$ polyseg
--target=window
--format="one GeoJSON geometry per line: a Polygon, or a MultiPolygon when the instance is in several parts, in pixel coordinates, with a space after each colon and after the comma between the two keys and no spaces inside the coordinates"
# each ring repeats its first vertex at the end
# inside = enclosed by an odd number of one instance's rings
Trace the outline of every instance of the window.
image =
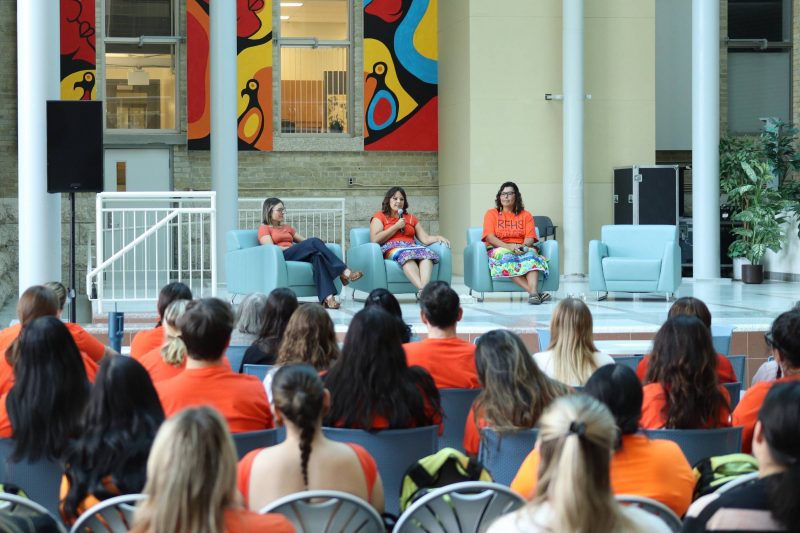
{"type": "Polygon", "coordinates": [[[280,81],[280,133],[340,134],[351,132],[351,55],[350,24],[351,0],[305,0],[301,2],[280,2],[280,38],[279,43],[280,81]]]}
{"type": "Polygon", "coordinates": [[[180,39],[175,32],[176,16],[175,0],[105,0],[105,79],[106,125],[107,129],[126,130],[177,130],[177,89],[178,85],[176,64],[180,39]]]}
{"type": "Polygon", "coordinates": [[[792,75],[791,62],[792,38],[791,27],[792,17],[790,0],[728,0],[728,125],[731,133],[757,133],[762,125],[761,118],[777,117],[787,122],[791,122],[791,93],[792,75]]]}

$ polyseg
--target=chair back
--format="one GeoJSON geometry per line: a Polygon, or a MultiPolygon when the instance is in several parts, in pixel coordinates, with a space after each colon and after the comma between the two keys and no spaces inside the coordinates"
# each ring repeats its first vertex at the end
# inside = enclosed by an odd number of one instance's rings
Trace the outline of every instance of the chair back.
{"type": "Polygon", "coordinates": [[[556,226],[554,226],[549,216],[534,216],[534,222],[536,229],[537,239],[545,240],[551,237],[554,239],[556,238],[556,226]]]}
{"type": "Polygon", "coordinates": [[[742,382],[743,388],[747,388],[744,385],[745,381],[746,365],[746,355],[729,355],[725,354],[732,366],[735,374],[738,381],[742,382]]]}
{"type": "Polygon", "coordinates": [[[275,445],[278,441],[278,429],[263,430],[239,433],[232,434],[237,453],[238,459],[242,459],[250,451],[275,445]]]}
{"type": "Polygon", "coordinates": [[[226,251],[232,251],[259,246],[258,237],[258,230],[231,230],[226,233],[226,251]]]}
{"type": "MultiPolygon", "coordinates": [[[[731,338],[734,326],[728,325],[720,325],[712,324],[711,328],[712,340],[713,345],[716,352],[727,356],[730,352],[730,348],[731,338]]],[[[737,374],[737,378],[741,380],[741,376],[737,374]]]]}
{"type": "Polygon", "coordinates": [[[247,375],[251,375],[256,377],[263,381],[271,368],[273,367],[273,365],[251,364],[243,364],[243,373],[247,375]]]}
{"type": "Polygon", "coordinates": [[[478,459],[491,474],[495,482],[509,487],[522,463],[534,447],[538,436],[538,429],[527,429],[500,435],[490,428],[482,428],[481,433],[481,441],[478,459]]]}
{"type": "Polygon", "coordinates": [[[350,246],[353,247],[368,243],[370,242],[370,228],[359,227],[361,228],[352,228],[350,232],[350,246]]]}
{"type": "Polygon", "coordinates": [[[475,242],[478,242],[482,240],[482,236],[483,228],[481,227],[468,227],[467,230],[467,246],[475,242]]]}
{"type": "Polygon", "coordinates": [[[323,433],[330,439],[341,442],[349,442],[361,445],[372,455],[375,460],[383,482],[386,512],[397,514],[399,510],[399,499],[402,480],[408,467],[420,459],[436,452],[438,445],[438,426],[426,426],[426,427],[402,429],[391,429],[376,431],[368,431],[359,429],[323,427],[323,433]]]}
{"type": "Polygon", "coordinates": [[[741,439],[742,427],[730,427],[728,428],[702,429],[668,429],[642,430],[649,438],[671,440],[679,445],[690,465],[694,465],[699,461],[708,457],[737,453],[741,450],[741,439]]]}
{"type": "Polygon", "coordinates": [[[551,335],[549,328],[537,328],[536,330],[538,338],[538,352],[546,351],[550,343],[551,335]]]}
{"type": "Polygon", "coordinates": [[[630,356],[615,356],[613,357],[615,364],[619,365],[623,365],[629,367],[635,372],[636,372],[639,364],[644,356],[642,355],[634,355],[630,356]]]}
{"type": "Polygon", "coordinates": [[[370,504],[351,494],[338,491],[324,490],[314,490],[291,494],[272,502],[260,510],[259,514],[276,513],[284,515],[293,525],[297,533],[383,533],[385,530],[382,518],[370,504]]]}
{"type": "Polygon", "coordinates": [[[69,533],[124,533],[131,530],[133,523],[133,517],[136,503],[146,498],[145,494],[129,494],[110,498],[90,508],[80,516],[71,529],[69,533]]]}
{"type": "Polygon", "coordinates": [[[63,467],[59,462],[43,459],[33,462],[26,460],[11,463],[10,458],[13,452],[15,443],[14,439],[0,439],[0,483],[9,483],[20,487],[29,498],[42,506],[55,516],[59,516],[59,491],[62,475],[64,471],[63,467]]]}
{"type": "Polygon", "coordinates": [[[439,449],[450,447],[459,450],[463,450],[463,444],[465,425],[469,411],[475,399],[481,391],[481,389],[467,389],[445,388],[440,390],[441,405],[444,417],[444,428],[443,433],[439,438],[439,449]]]}
{"type": "Polygon", "coordinates": [[[242,369],[242,364],[245,352],[249,346],[236,346],[232,345],[227,347],[226,353],[226,357],[227,357],[232,369],[236,373],[240,373],[242,369]]]}
{"type": "MultiPolygon", "coordinates": [[[[36,532],[47,533],[55,532],[62,533],[66,533],[66,530],[59,519],[42,506],[32,500],[9,493],[0,492],[0,513],[7,517],[15,517],[19,516],[27,521],[34,527],[36,532]]],[[[0,528],[1,530],[4,522],[0,519],[0,528]]]]}
{"type": "Polygon", "coordinates": [[[666,243],[671,242],[678,243],[678,227],[671,225],[606,225],[601,228],[601,241],[608,247],[609,257],[630,257],[642,259],[662,259],[666,243]]]}
{"type": "Polygon", "coordinates": [[[658,501],[645,497],[630,495],[617,495],[616,500],[622,505],[626,506],[637,507],[661,519],[672,531],[677,532],[682,531],[682,521],[669,507],[658,501]]]}
{"type": "Polygon", "coordinates": [[[485,531],[491,523],[501,516],[519,509],[525,503],[522,497],[505,486],[487,482],[462,482],[445,486],[430,492],[415,502],[402,514],[393,530],[394,533],[427,533],[472,532],[485,531]]]}
{"type": "Polygon", "coordinates": [[[742,382],[734,382],[732,383],[724,383],[722,384],[727,390],[730,396],[730,407],[731,413],[735,409],[739,402],[741,396],[741,392],[742,382]]]}

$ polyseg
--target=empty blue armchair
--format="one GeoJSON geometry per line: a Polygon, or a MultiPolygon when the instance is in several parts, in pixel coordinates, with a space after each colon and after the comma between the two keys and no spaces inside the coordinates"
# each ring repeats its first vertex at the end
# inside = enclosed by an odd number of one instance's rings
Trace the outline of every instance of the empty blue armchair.
{"type": "MultiPolygon", "coordinates": [[[[493,279],[490,275],[486,245],[481,239],[483,231],[481,227],[467,228],[467,246],[464,251],[464,275],[465,285],[472,291],[480,292],[481,296],[479,300],[483,300],[483,292],[524,292],[521,288],[509,279],[493,279]]],[[[556,240],[552,239],[541,242],[541,252],[549,261],[550,274],[546,280],[539,276],[539,292],[557,291],[559,287],[559,246],[556,240]]]]}
{"type": "MultiPolygon", "coordinates": [[[[231,230],[226,235],[227,250],[225,256],[225,269],[228,292],[232,295],[260,292],[266,294],[279,287],[291,288],[298,297],[307,296],[316,296],[317,292],[313,277],[312,264],[295,261],[285,261],[281,247],[274,245],[260,245],[257,236],[257,230],[231,230]]],[[[341,259],[342,255],[341,246],[333,242],[326,245],[341,259]]],[[[335,282],[337,289],[342,290],[338,278],[335,282]]]]}
{"type": "MultiPolygon", "coordinates": [[[[394,294],[407,293],[416,293],[417,289],[408,281],[400,266],[395,260],[385,260],[378,244],[370,242],[370,228],[353,228],[350,233],[350,248],[348,252],[348,265],[353,270],[365,273],[362,278],[349,284],[353,289],[363,291],[368,293],[377,288],[384,288],[394,294]]],[[[440,259],[438,263],[433,266],[431,281],[441,280],[451,284],[452,274],[452,261],[450,249],[441,243],[436,243],[428,247],[437,253],[440,259]]]]}
{"type": "Polygon", "coordinates": [[[678,227],[667,225],[607,225],[602,227],[600,240],[591,240],[589,247],[589,289],[598,293],[617,292],[663,292],[669,297],[676,292],[681,282],[681,269],[678,227]]]}

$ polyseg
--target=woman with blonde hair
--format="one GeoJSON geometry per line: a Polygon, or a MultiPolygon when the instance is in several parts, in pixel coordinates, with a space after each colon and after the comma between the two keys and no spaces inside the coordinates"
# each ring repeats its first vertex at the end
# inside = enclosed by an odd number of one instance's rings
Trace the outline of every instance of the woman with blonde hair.
{"type": "Polygon", "coordinates": [[[546,351],[534,354],[533,358],[541,370],[548,376],[570,386],[583,386],[595,370],[602,366],[615,363],[611,356],[598,351],[593,342],[593,325],[591,312],[584,302],[575,298],[565,298],[557,304],[551,320],[551,341],[546,351]]]}
{"type": "Polygon", "coordinates": [[[558,397],[569,393],[569,388],[546,376],[532,360],[521,338],[509,330],[493,330],[481,336],[478,342],[475,355],[476,369],[482,390],[474,402],[466,421],[463,446],[469,455],[478,455],[480,443],[480,428],[489,427],[499,433],[531,428],[535,426],[545,408],[558,397]]]}
{"type": "Polygon", "coordinates": [[[557,531],[590,533],[633,532],[670,532],[669,527],[657,517],[635,507],[622,507],[616,501],[610,487],[610,462],[617,436],[614,419],[608,409],[598,401],[585,395],[572,395],[557,399],[546,409],[539,422],[539,435],[536,446],[540,450],[541,460],[535,497],[530,503],[513,513],[503,516],[488,529],[490,533],[557,531]]]}
{"type": "Polygon", "coordinates": [[[190,300],[178,299],[169,304],[162,315],[162,325],[164,332],[164,340],[162,346],[154,349],[139,358],[140,362],[150,376],[154,383],[173,377],[182,372],[186,363],[186,347],[180,337],[181,333],[176,324],[178,319],[183,315],[190,300]]]}
{"type": "Polygon", "coordinates": [[[155,438],[147,465],[147,480],[144,490],[146,498],[137,508],[132,531],[136,533],[213,533],[254,531],[293,532],[294,528],[284,516],[271,514],[261,515],[242,509],[236,486],[236,454],[233,442],[224,420],[214,409],[206,407],[185,409],[164,423],[155,438]]]}

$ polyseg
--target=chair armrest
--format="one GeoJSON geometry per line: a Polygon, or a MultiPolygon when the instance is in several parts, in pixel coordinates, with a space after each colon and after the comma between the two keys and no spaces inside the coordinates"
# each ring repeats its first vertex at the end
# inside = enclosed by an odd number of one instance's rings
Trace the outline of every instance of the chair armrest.
{"type": "Polygon", "coordinates": [[[592,240],[589,244],[589,289],[593,291],[607,291],[602,265],[602,259],[608,256],[608,246],[599,240],[592,240]]]}
{"type": "Polygon", "coordinates": [[[428,246],[428,248],[435,252],[439,257],[438,276],[437,281],[444,281],[451,285],[452,279],[452,254],[450,248],[443,244],[438,242],[428,246]]]}
{"type": "Polygon", "coordinates": [[[557,291],[560,285],[560,258],[558,241],[554,240],[546,240],[541,242],[540,252],[548,261],[549,274],[547,279],[540,282],[540,291],[557,291]]]}
{"type": "Polygon", "coordinates": [[[668,241],[665,245],[658,285],[658,292],[675,292],[680,285],[681,281],[681,262],[680,249],[674,241],[668,241]]]}
{"type": "Polygon", "coordinates": [[[361,271],[365,274],[361,279],[351,283],[352,288],[368,292],[376,288],[382,287],[387,288],[386,267],[384,263],[384,259],[379,246],[377,243],[366,243],[350,248],[348,252],[348,265],[352,270],[361,271]]]}
{"type": "Polygon", "coordinates": [[[258,246],[227,252],[225,256],[226,275],[228,286],[228,292],[235,294],[248,294],[254,292],[268,293],[275,288],[288,286],[288,276],[283,251],[278,245],[260,245],[258,246]]]}
{"type": "Polygon", "coordinates": [[[325,243],[328,249],[332,251],[339,259],[343,258],[342,246],[337,243],[325,243]]]}
{"type": "Polygon", "coordinates": [[[494,289],[488,266],[488,256],[485,243],[481,241],[475,241],[464,248],[464,281],[466,286],[475,291],[482,292],[490,292],[494,289]]]}

